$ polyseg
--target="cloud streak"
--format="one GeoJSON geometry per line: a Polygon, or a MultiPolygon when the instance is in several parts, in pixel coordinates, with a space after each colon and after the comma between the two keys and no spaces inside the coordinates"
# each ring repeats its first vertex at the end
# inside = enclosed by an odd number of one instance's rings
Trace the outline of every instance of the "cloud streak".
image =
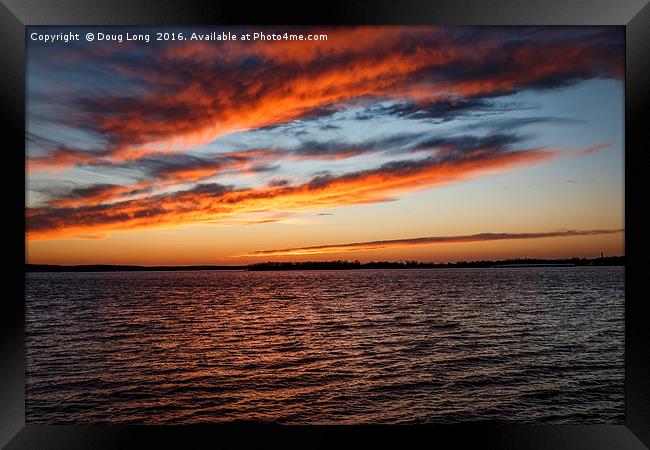
{"type": "Polygon", "coordinates": [[[572,230],[530,233],[482,233],[470,235],[450,236],[432,236],[415,238],[362,242],[289,248],[272,250],[263,250],[237,255],[239,257],[288,256],[315,255],[322,254],[356,252],[393,248],[400,248],[418,246],[429,246],[443,244],[487,242],[505,240],[522,240],[567,237],[578,237],[621,233],[625,229],[608,229],[604,230],[572,230]]]}
{"type": "Polygon", "coordinates": [[[520,31],[440,28],[434,27],[361,27],[357,28],[314,30],[327,32],[331,39],[312,43],[286,42],[226,43],[178,42],[164,46],[153,46],[145,61],[134,56],[130,47],[106,56],[89,55],[86,63],[108,67],[114,83],[133,83],[137,88],[93,95],[87,92],[66,96],[69,113],[64,120],[105,144],[98,153],[73,148],[55,149],[51,154],[29,157],[29,165],[33,170],[87,163],[98,157],[117,161],[133,159],[161,149],[204,144],[230,132],[275,125],[333,110],[350,100],[375,97],[408,100],[412,105],[394,109],[395,114],[408,117],[447,116],[459,113],[463,108],[481,107],[482,97],[503,95],[523,89],[548,89],[598,77],[623,78],[622,41],[617,32],[587,33],[575,40],[560,39],[549,30],[545,39],[520,31]]]}
{"type": "Polygon", "coordinates": [[[68,46],[43,53],[30,69],[35,76],[29,88],[45,83],[45,89],[30,96],[27,167],[29,178],[42,181],[35,206],[26,209],[27,239],[34,240],[103,236],[118,231],[212,223],[249,224],[289,221],[296,212],[390,201],[415,191],[514,170],[563,157],[585,157],[606,147],[598,145],[576,151],[526,142],[528,137],[514,132],[518,128],[561,120],[556,117],[507,117],[519,106],[496,100],[521,91],[548,90],[596,78],[621,79],[623,75],[623,42],[621,30],[582,28],[465,28],[425,27],[377,27],[289,28],[297,32],[328,33],[327,42],[169,42],[141,47],[130,45],[103,51],[68,46]],[[465,119],[498,115],[498,117],[456,130],[452,128],[465,119]],[[62,173],[75,188],[60,188],[62,173]],[[353,132],[351,123],[365,126],[365,131],[353,132]],[[385,123],[386,129],[371,128],[385,123]]]}
{"type": "MultiPolygon", "coordinates": [[[[171,226],[230,218],[234,214],[256,211],[274,211],[293,212],[386,201],[397,195],[424,188],[449,184],[510,169],[520,165],[539,163],[556,157],[562,153],[557,150],[536,148],[518,151],[500,147],[485,147],[462,152],[447,152],[416,160],[402,160],[386,163],[376,168],[337,175],[319,175],[302,184],[271,186],[255,189],[242,189],[211,183],[196,184],[192,189],[105,204],[91,204],[86,206],[33,208],[27,210],[27,239],[48,239],[71,235],[160,226],[171,226]]],[[[112,186],[88,191],[90,192],[112,190],[112,186]]]]}

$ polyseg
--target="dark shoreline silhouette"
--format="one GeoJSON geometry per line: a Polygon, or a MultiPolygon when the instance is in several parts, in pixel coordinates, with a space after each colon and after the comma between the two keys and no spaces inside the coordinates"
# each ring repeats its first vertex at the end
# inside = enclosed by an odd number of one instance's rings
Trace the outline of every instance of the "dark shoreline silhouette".
{"type": "Polygon", "coordinates": [[[238,266],[216,265],[168,266],[110,265],[73,265],[69,266],[61,265],[25,264],[25,272],[100,272],[123,271],[186,271],[209,270],[235,270],[258,271],[281,270],[346,270],[369,269],[426,269],[449,268],[510,268],[533,267],[565,267],[588,266],[625,266],[625,256],[611,256],[613,257],[554,259],[532,259],[528,258],[520,259],[467,261],[444,263],[409,261],[380,261],[363,263],[358,261],[318,261],[296,262],[267,262],[238,266]]]}

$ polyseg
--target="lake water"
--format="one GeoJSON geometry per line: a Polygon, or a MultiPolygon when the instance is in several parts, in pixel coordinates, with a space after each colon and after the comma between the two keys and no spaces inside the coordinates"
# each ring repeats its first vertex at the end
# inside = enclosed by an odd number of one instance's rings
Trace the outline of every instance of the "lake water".
{"type": "Polygon", "coordinates": [[[624,423],[624,267],[583,267],[577,268],[456,269],[254,272],[234,271],[70,273],[27,273],[26,294],[26,421],[30,423],[135,423],[158,424],[216,422],[243,420],[320,424],[349,423],[452,423],[472,421],[548,423],[624,423]]]}

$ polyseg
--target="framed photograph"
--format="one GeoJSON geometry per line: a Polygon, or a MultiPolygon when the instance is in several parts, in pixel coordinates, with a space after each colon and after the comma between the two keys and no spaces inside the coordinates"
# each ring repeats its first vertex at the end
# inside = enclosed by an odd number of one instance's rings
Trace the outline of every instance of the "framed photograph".
{"type": "Polygon", "coordinates": [[[541,449],[642,449],[650,446],[650,374],[643,309],[645,293],[640,252],[648,245],[640,200],[648,93],[650,8],[646,1],[460,2],[329,2],[309,11],[282,6],[172,1],[3,1],[0,11],[3,52],[2,93],[8,167],[5,186],[12,222],[5,244],[10,264],[2,332],[2,417],[0,443],[7,448],[127,448],[215,446],[232,439],[241,446],[333,447],[361,438],[369,445],[414,446],[423,441],[456,448],[541,449]]]}

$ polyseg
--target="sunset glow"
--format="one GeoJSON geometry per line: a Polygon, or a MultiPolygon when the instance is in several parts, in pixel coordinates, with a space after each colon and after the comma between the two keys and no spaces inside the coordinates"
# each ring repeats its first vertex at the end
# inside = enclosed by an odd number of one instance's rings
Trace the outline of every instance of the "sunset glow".
{"type": "MultiPolygon", "coordinates": [[[[28,40],[26,262],[54,264],[243,264],[272,260],[321,260],[330,259],[447,261],[520,257],[590,257],[624,254],[623,127],[624,36],[621,29],[602,27],[392,27],[275,28],[264,31],[327,34],[327,41],[208,41],[43,43],[28,40]]],[[[175,32],[216,31],[178,28],[175,32]]],[[[250,29],[230,28],[233,33],[247,33],[250,29]]],[[[42,32],[59,28],[29,27],[42,32]]]]}

